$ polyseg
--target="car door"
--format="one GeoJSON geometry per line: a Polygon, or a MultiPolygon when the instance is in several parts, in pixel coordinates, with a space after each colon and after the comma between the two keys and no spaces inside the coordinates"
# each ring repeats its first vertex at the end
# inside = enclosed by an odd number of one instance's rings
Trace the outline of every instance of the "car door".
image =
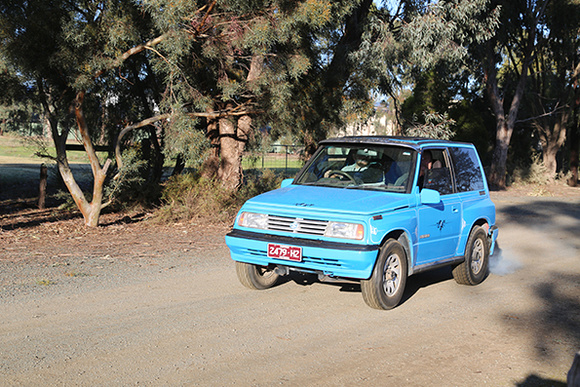
{"type": "MultiPolygon", "coordinates": [[[[461,229],[461,200],[455,189],[453,181],[449,154],[445,148],[433,148],[428,150],[432,153],[432,165],[425,172],[420,189],[433,189],[439,192],[441,196],[441,202],[437,204],[420,204],[418,210],[418,250],[416,264],[420,265],[454,257],[456,253],[461,229]]],[[[424,150],[420,157],[426,156],[424,150]]]]}

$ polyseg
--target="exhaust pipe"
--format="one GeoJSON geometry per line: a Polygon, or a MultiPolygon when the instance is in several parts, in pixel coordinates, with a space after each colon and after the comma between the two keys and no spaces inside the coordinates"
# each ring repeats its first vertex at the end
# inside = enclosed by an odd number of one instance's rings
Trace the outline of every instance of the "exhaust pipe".
{"type": "Polygon", "coordinates": [[[288,267],[282,266],[277,266],[274,270],[274,271],[277,275],[282,276],[288,275],[290,271],[288,267]]]}

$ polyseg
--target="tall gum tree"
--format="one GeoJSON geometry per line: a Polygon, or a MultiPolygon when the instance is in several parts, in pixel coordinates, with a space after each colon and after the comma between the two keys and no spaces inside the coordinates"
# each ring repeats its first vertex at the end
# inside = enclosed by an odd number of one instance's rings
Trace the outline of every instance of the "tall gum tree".
{"type": "MultiPolygon", "coordinates": [[[[546,42],[536,56],[531,69],[530,95],[529,102],[532,117],[526,120],[531,122],[536,130],[542,146],[542,157],[548,178],[554,179],[558,170],[557,156],[567,140],[572,143],[576,142],[576,150],[578,140],[573,139],[578,77],[580,73],[580,3],[563,0],[553,0],[547,6],[543,38],[546,42]],[[572,134],[571,138],[567,138],[568,133],[572,134]]],[[[574,159],[571,153],[570,166],[573,172],[574,159]]],[[[569,151],[574,153],[573,145],[569,151]]],[[[576,181],[577,179],[577,163],[576,165],[576,181]]]]}
{"type": "Polygon", "coordinates": [[[502,1],[492,1],[489,6],[500,7],[501,13],[500,19],[501,23],[497,32],[494,37],[483,45],[476,48],[475,55],[481,66],[484,76],[484,82],[491,106],[496,119],[495,142],[489,179],[492,189],[506,189],[507,162],[511,139],[522,103],[531,65],[537,52],[544,42],[538,31],[545,13],[548,0],[510,2],[502,1]],[[514,83],[502,83],[506,78],[500,79],[497,72],[500,67],[507,69],[513,73],[514,83]]]}
{"type": "MultiPolygon", "coordinates": [[[[161,58],[158,63],[165,73],[168,89],[162,109],[174,116],[196,118],[193,123],[183,119],[172,119],[169,125],[168,133],[179,138],[181,133],[198,131],[202,126],[208,149],[202,168],[203,176],[219,179],[227,190],[236,190],[242,179],[241,157],[247,143],[252,140],[257,129],[274,123],[274,132],[309,130],[307,123],[290,113],[292,102],[299,98],[308,74],[319,74],[316,34],[326,30],[339,30],[344,18],[362,3],[368,7],[369,1],[333,1],[315,0],[293,1],[255,1],[250,3],[241,0],[199,1],[179,5],[161,0],[144,2],[161,30],[172,34],[172,40],[160,45],[161,58]]],[[[323,104],[319,110],[327,109],[323,104]]]]}

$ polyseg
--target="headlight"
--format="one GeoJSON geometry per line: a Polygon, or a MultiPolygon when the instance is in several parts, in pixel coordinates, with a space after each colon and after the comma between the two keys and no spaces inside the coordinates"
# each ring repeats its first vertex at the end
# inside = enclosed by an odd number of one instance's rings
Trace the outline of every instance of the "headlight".
{"type": "Polygon", "coordinates": [[[248,212],[243,212],[240,216],[238,221],[238,225],[242,227],[256,228],[261,229],[267,229],[267,224],[268,216],[265,214],[254,213],[248,212]]]}
{"type": "Polygon", "coordinates": [[[326,229],[325,236],[338,238],[351,239],[362,240],[364,236],[364,228],[362,224],[347,223],[339,222],[329,222],[329,223],[326,229]]]}

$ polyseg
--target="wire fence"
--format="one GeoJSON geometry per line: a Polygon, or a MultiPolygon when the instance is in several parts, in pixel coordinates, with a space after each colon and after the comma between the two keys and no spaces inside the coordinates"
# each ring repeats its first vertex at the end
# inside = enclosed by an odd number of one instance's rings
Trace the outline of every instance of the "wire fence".
{"type": "Polygon", "coordinates": [[[293,175],[304,165],[303,154],[304,147],[292,145],[275,145],[271,147],[270,152],[259,153],[253,152],[244,154],[242,160],[242,165],[244,169],[272,169],[285,175],[293,175]]]}

